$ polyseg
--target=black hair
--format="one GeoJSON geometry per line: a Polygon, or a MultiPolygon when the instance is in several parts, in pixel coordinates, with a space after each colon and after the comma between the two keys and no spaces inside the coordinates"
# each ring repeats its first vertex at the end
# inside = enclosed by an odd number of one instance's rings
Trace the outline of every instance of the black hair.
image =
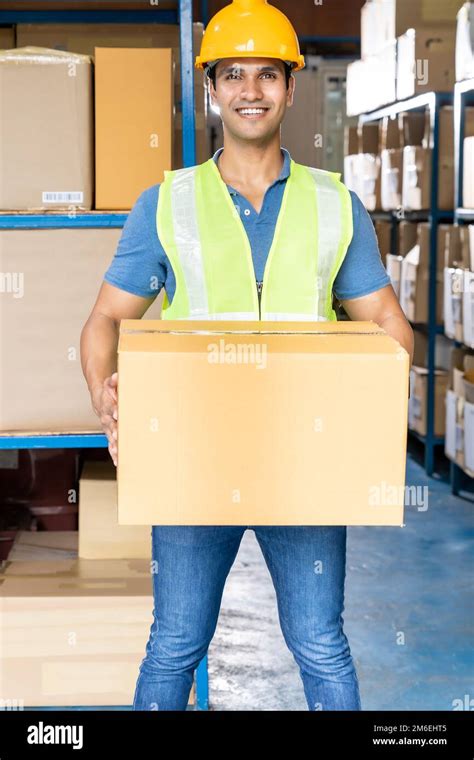
{"type": "MultiPolygon", "coordinates": [[[[213,85],[214,89],[216,88],[216,73],[217,63],[208,69],[207,74],[208,78],[210,79],[213,85]]],[[[292,68],[291,64],[284,62],[286,84],[286,88],[288,91],[290,77],[292,72],[292,68]]]]}

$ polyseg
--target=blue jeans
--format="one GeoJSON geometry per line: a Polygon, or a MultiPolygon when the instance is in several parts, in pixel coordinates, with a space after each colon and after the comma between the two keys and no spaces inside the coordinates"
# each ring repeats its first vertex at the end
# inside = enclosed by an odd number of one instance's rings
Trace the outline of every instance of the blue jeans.
{"type": "Polygon", "coordinates": [[[344,588],[346,556],[346,526],[290,526],[152,526],[152,540],[154,615],[145,656],[141,662],[133,703],[133,710],[186,710],[195,669],[206,654],[216,628],[225,581],[237,554],[242,537],[247,527],[254,530],[272,579],[276,593],[280,625],[287,645],[298,665],[309,710],[360,710],[359,684],[348,642],[343,630],[344,588]]]}

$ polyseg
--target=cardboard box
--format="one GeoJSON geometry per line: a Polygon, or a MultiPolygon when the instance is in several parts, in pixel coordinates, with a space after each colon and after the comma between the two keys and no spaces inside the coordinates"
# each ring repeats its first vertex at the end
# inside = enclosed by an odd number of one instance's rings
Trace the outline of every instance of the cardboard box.
{"type": "Polygon", "coordinates": [[[118,490],[119,524],[254,525],[401,525],[403,521],[403,494],[405,474],[409,354],[373,322],[203,322],[122,320],[119,345],[118,490]],[[392,486],[401,498],[386,504],[383,484],[392,486]],[[160,462],[160,484],[156,489],[156,461],[160,462]]]}
{"type": "Polygon", "coordinates": [[[465,400],[464,407],[465,446],[464,453],[465,468],[468,472],[472,473],[472,477],[474,477],[474,403],[466,402],[465,400]]]}
{"type": "Polygon", "coordinates": [[[400,142],[400,132],[398,120],[388,116],[384,116],[380,122],[380,151],[393,148],[398,148],[403,147],[400,142]]]}
{"type": "Polygon", "coordinates": [[[413,247],[416,244],[418,236],[418,224],[409,221],[401,220],[398,224],[398,252],[401,256],[405,256],[413,247]]]}
{"type": "MultiPolygon", "coordinates": [[[[413,365],[422,368],[428,368],[428,336],[427,331],[414,328],[413,332],[414,336],[414,352],[413,365]]],[[[450,363],[452,346],[452,342],[445,335],[437,334],[435,340],[435,368],[449,371],[450,367],[450,363]]]]}
{"type": "Polygon", "coordinates": [[[357,154],[359,151],[359,134],[358,127],[354,125],[346,125],[344,132],[344,155],[347,156],[357,154]]]}
{"type": "Polygon", "coordinates": [[[463,194],[462,203],[464,208],[474,208],[474,136],[464,137],[463,146],[463,194]]]}
{"type": "Polygon", "coordinates": [[[464,232],[465,227],[458,225],[448,225],[448,232],[445,238],[444,251],[444,267],[458,267],[463,268],[465,264],[463,258],[463,254],[468,256],[468,252],[464,250],[461,241],[461,237],[464,232]]]}
{"type": "Polygon", "coordinates": [[[349,190],[354,191],[360,198],[367,209],[372,211],[381,208],[381,186],[380,157],[373,154],[367,154],[360,153],[344,157],[344,182],[349,190]]]}
{"type": "MultiPolygon", "coordinates": [[[[423,436],[427,434],[427,387],[428,369],[413,365],[410,371],[410,393],[408,419],[409,419],[409,428],[417,432],[423,436]]],[[[445,401],[448,382],[448,372],[441,370],[435,370],[435,395],[434,418],[434,435],[441,436],[445,434],[445,428],[446,412],[445,401]]]]}
{"type": "Polygon", "coordinates": [[[362,59],[367,58],[378,52],[380,42],[378,38],[378,12],[380,8],[379,4],[370,0],[361,7],[361,55],[362,59]]]}
{"type": "Polygon", "coordinates": [[[3,50],[12,49],[15,45],[15,33],[13,25],[12,27],[0,27],[0,49],[3,50]]]}
{"type": "Polygon", "coordinates": [[[427,131],[429,134],[429,116],[428,112],[418,111],[403,112],[398,115],[399,145],[387,145],[387,147],[404,147],[407,145],[422,145],[427,136],[427,131]]]}
{"type": "Polygon", "coordinates": [[[386,257],[390,254],[392,246],[391,245],[391,222],[380,220],[376,220],[374,224],[378,245],[383,263],[386,265],[386,257]]]}
{"type": "Polygon", "coordinates": [[[90,57],[33,47],[0,51],[0,94],[2,105],[2,181],[0,189],[0,210],[52,210],[74,208],[86,210],[92,206],[93,153],[92,78],[90,57]]]}
{"type": "Polygon", "coordinates": [[[464,270],[460,268],[449,267],[445,267],[443,276],[444,284],[444,331],[447,336],[460,342],[463,342],[463,298],[464,276],[464,270]]]}
{"type": "Polygon", "coordinates": [[[364,60],[358,60],[349,64],[347,68],[346,99],[347,116],[352,116],[372,110],[396,100],[396,42],[389,42],[376,54],[364,60]]]}
{"type": "MultiPolygon", "coordinates": [[[[86,560],[71,556],[71,549],[77,542],[77,532],[60,534],[26,533],[20,542],[23,548],[22,554],[3,564],[0,576],[0,639],[2,644],[0,663],[0,700],[20,699],[24,707],[120,706],[131,705],[153,618],[153,599],[149,560],[86,560]],[[55,537],[61,538],[65,548],[61,553],[60,540],[48,551],[45,540],[50,544],[55,537]]],[[[195,698],[193,689],[190,698],[191,705],[195,698]]]]}
{"type": "Polygon", "coordinates": [[[358,126],[358,153],[378,154],[380,151],[380,128],[378,122],[371,122],[367,123],[363,123],[358,126]]]}
{"type": "Polygon", "coordinates": [[[389,275],[393,289],[398,299],[400,299],[400,291],[402,268],[403,256],[392,254],[388,254],[386,258],[386,266],[387,274],[389,275]]]}
{"type": "Polygon", "coordinates": [[[381,154],[381,205],[384,210],[390,210],[399,208],[402,203],[403,179],[403,149],[384,149],[381,154]]]}
{"type": "MultiPolygon", "coordinates": [[[[402,196],[403,206],[408,209],[417,210],[429,208],[431,200],[431,176],[432,154],[429,142],[430,138],[428,126],[421,146],[405,146],[403,153],[403,189],[402,196]]],[[[450,105],[440,109],[439,118],[439,146],[438,169],[438,205],[440,209],[451,210],[454,206],[454,132],[453,109],[450,105]]]]}
{"type": "MultiPolygon", "coordinates": [[[[474,356],[462,348],[453,348],[451,354],[451,366],[449,376],[449,386],[446,399],[446,427],[445,452],[447,456],[474,478],[474,471],[467,468],[465,458],[466,447],[470,457],[472,441],[466,441],[465,414],[466,401],[472,402],[471,390],[474,379],[474,356]],[[466,399],[466,389],[469,395],[466,399]]],[[[469,408],[469,432],[471,431],[471,412],[469,408]]]]}
{"type": "MultiPolygon", "coordinates": [[[[470,224],[468,225],[460,225],[455,228],[458,232],[460,256],[460,263],[464,268],[474,272],[474,224],[470,224]]],[[[447,266],[451,265],[450,261],[447,266]]]]}
{"type": "Polygon", "coordinates": [[[357,181],[358,193],[367,210],[373,211],[381,208],[381,167],[380,156],[367,153],[359,153],[357,157],[357,181]]]}
{"type": "Polygon", "coordinates": [[[446,393],[446,422],[445,445],[445,453],[448,458],[456,463],[462,468],[464,464],[464,399],[457,396],[453,390],[448,389],[446,393]]]}
{"type": "MultiPolygon", "coordinates": [[[[0,398],[0,431],[17,433],[32,432],[96,432],[101,430],[100,423],[92,408],[89,394],[80,363],[80,334],[94,304],[105,272],[113,257],[121,234],[121,229],[70,229],[0,230],[0,271],[4,273],[5,285],[0,304],[2,372],[2,392],[0,398]]],[[[159,318],[164,294],[162,290],[148,313],[159,318]]]]}
{"type": "Polygon", "coordinates": [[[141,192],[148,187],[164,180],[164,171],[172,169],[173,143],[173,108],[172,49],[96,48],[95,61],[96,182],[96,209],[131,209],[141,192]]]}
{"type": "MultiPolygon", "coordinates": [[[[428,323],[428,297],[429,275],[430,245],[430,223],[419,223],[417,243],[405,256],[401,264],[401,275],[400,304],[408,319],[414,323],[428,323]]],[[[438,286],[437,291],[436,319],[438,324],[442,323],[443,317],[443,277],[444,243],[448,225],[438,225],[437,254],[438,258],[437,273],[438,286]]]]}
{"type": "Polygon", "coordinates": [[[92,461],[85,462],[79,482],[79,557],[86,559],[151,559],[151,532],[148,526],[126,526],[118,524],[117,509],[117,490],[116,469],[112,462],[103,462],[92,461]]]}
{"type": "Polygon", "coordinates": [[[462,295],[463,301],[462,311],[463,325],[463,340],[464,344],[474,349],[474,272],[466,270],[464,270],[463,277],[463,291],[462,295]]]}
{"type": "Polygon", "coordinates": [[[453,89],[455,81],[455,27],[447,26],[443,28],[437,27],[419,29],[411,28],[398,38],[396,85],[397,100],[401,100],[421,93],[435,91],[448,92],[453,89]]]}
{"type": "Polygon", "coordinates": [[[456,80],[460,81],[474,77],[474,4],[470,2],[466,2],[458,12],[457,16],[456,39],[456,52],[455,56],[456,66],[456,80]]]}

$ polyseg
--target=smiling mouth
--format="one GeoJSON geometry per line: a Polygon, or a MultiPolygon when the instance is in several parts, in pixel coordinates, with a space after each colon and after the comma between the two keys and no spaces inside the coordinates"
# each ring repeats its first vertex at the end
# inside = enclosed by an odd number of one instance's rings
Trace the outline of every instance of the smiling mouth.
{"type": "Polygon", "coordinates": [[[243,118],[250,119],[256,119],[264,117],[270,109],[266,107],[246,107],[235,109],[238,114],[243,118]]]}

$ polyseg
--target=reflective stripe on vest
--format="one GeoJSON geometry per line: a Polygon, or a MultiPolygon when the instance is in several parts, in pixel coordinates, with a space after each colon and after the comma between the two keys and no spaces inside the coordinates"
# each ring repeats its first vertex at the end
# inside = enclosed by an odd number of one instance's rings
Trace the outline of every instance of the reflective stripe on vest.
{"type": "Polygon", "coordinates": [[[165,293],[162,319],[211,320],[325,321],[337,319],[332,304],[332,287],[352,237],[352,206],[349,192],[340,179],[340,174],[307,167],[292,161],[264,273],[261,303],[259,307],[254,268],[249,240],[240,217],[214,160],[187,169],[165,172],[165,179],[160,188],[156,222],[158,235],[173,269],[177,288],[171,306],[165,293]]]}

